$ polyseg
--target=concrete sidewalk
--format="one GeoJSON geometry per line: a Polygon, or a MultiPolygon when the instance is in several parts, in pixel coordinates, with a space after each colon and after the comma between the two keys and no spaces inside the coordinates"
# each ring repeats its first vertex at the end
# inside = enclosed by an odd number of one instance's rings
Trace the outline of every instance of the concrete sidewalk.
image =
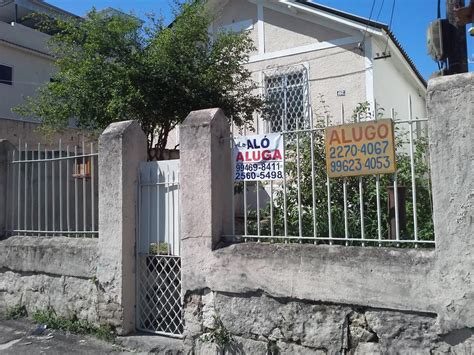
{"type": "Polygon", "coordinates": [[[99,340],[91,336],[71,334],[63,331],[47,329],[37,335],[33,334],[38,327],[31,320],[25,319],[18,320],[0,320],[0,354],[10,355],[11,354],[75,354],[91,354],[130,353],[119,346],[99,340]]]}

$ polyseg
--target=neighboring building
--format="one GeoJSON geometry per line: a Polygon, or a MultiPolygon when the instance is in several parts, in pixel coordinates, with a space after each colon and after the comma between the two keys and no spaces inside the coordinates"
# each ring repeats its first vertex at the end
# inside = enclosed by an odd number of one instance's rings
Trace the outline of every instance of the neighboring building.
{"type": "MultiPolygon", "coordinates": [[[[341,111],[344,107],[346,121],[350,118],[358,103],[369,102],[372,113],[377,106],[377,112],[388,118],[393,107],[397,119],[408,119],[408,96],[411,95],[413,118],[426,118],[425,101],[426,83],[387,25],[360,17],[308,1],[290,0],[267,1],[263,0],[209,0],[208,2],[216,16],[210,32],[247,30],[255,43],[256,51],[250,55],[248,67],[261,87],[261,91],[271,102],[271,119],[267,121],[259,120],[258,128],[260,132],[274,132],[308,127],[317,115],[325,115],[325,104],[335,124],[341,122],[341,111]]],[[[421,134],[421,125],[416,127],[421,134]]]]}
{"type": "MultiPolygon", "coordinates": [[[[38,119],[33,117],[26,118],[12,112],[12,108],[23,103],[25,98],[34,95],[39,87],[50,80],[53,70],[54,57],[49,53],[47,46],[49,35],[38,30],[36,23],[29,15],[36,13],[41,13],[55,18],[60,17],[70,17],[75,15],[60,9],[43,1],[37,0],[1,0],[0,5],[0,138],[6,138],[15,143],[20,139],[24,142],[37,143],[46,141],[36,130],[38,123],[38,119]]],[[[68,140],[72,139],[72,133],[77,134],[77,130],[70,134],[65,134],[68,140]]]]}

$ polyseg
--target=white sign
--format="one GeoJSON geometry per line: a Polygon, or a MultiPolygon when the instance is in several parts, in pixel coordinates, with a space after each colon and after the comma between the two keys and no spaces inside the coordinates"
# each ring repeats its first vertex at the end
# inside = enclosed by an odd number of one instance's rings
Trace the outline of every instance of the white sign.
{"type": "Polygon", "coordinates": [[[237,137],[234,138],[233,160],[234,162],[234,181],[254,181],[279,180],[283,180],[283,158],[284,152],[282,135],[278,133],[272,133],[274,134],[257,135],[237,137]]]}

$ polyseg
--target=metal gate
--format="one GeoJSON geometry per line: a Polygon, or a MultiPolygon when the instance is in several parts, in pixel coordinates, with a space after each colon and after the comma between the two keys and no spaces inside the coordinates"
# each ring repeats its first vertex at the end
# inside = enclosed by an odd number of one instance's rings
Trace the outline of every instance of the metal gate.
{"type": "Polygon", "coordinates": [[[181,255],[179,225],[179,160],[163,161],[142,163],[140,169],[139,196],[139,224],[137,248],[137,296],[137,329],[163,335],[178,337],[183,334],[183,315],[181,285],[181,255]]]}

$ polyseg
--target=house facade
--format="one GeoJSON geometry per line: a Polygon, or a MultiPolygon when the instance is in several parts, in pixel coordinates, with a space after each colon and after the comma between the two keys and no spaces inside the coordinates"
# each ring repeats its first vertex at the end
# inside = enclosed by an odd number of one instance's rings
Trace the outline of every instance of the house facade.
{"type": "MultiPolygon", "coordinates": [[[[12,108],[22,104],[27,97],[34,96],[39,87],[50,81],[54,68],[54,58],[48,49],[47,43],[50,36],[40,31],[37,25],[30,15],[40,13],[52,17],[70,17],[75,15],[42,1],[34,0],[10,0],[0,2],[0,129],[2,136],[14,142],[20,141],[25,143],[34,144],[41,143],[46,144],[49,140],[44,137],[37,131],[39,120],[34,117],[24,117],[12,112],[12,108]]],[[[68,131],[50,138],[56,141],[60,138],[65,142],[74,142],[77,135],[77,130],[68,131]]]]}
{"type": "MultiPolygon", "coordinates": [[[[411,101],[413,119],[426,117],[425,99],[426,83],[404,50],[386,25],[311,2],[299,0],[240,0],[224,1],[212,0],[208,2],[216,18],[210,29],[211,34],[220,31],[248,31],[255,44],[256,49],[250,56],[247,66],[252,72],[259,87],[260,94],[264,95],[270,103],[270,116],[265,120],[261,118],[257,120],[257,130],[262,133],[301,129],[315,124],[316,120],[329,118],[332,124],[341,123],[343,114],[347,123],[359,103],[368,102],[372,116],[377,112],[377,117],[390,117],[392,110],[396,119],[404,120],[409,118],[409,96],[411,101]]],[[[417,134],[423,134],[421,125],[417,125],[417,134]]]]}

